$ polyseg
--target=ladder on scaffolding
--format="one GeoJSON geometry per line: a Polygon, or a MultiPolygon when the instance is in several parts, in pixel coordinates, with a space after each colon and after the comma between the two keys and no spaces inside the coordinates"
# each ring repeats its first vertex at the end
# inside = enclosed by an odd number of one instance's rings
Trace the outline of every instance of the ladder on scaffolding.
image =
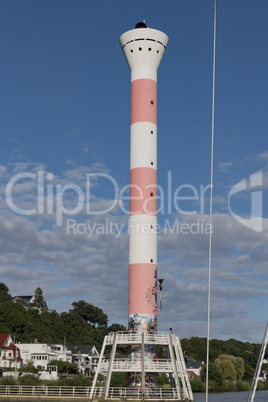
{"type": "Polygon", "coordinates": [[[258,382],[261,369],[263,362],[266,349],[268,341],[268,323],[267,323],[265,332],[259,357],[256,368],[251,386],[251,387],[248,398],[248,402],[253,402],[254,400],[255,394],[257,387],[258,382]]]}
{"type": "Polygon", "coordinates": [[[173,334],[174,338],[174,346],[177,363],[179,368],[179,372],[181,373],[181,377],[180,375],[183,391],[183,395],[187,395],[189,396],[189,400],[194,400],[193,395],[187,370],[181,345],[179,337],[177,335],[176,338],[173,334]]]}

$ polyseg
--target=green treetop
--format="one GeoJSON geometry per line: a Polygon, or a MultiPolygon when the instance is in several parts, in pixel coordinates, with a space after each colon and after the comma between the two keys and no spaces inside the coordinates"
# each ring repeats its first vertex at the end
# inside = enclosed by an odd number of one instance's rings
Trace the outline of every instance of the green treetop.
{"type": "Polygon", "coordinates": [[[9,300],[11,296],[9,293],[9,289],[4,283],[0,282],[0,303],[2,303],[8,301],[9,301],[9,300]]]}
{"type": "Polygon", "coordinates": [[[44,298],[42,289],[39,286],[35,291],[35,299],[33,305],[33,306],[38,308],[41,311],[48,310],[48,308],[46,302],[44,298]]]}

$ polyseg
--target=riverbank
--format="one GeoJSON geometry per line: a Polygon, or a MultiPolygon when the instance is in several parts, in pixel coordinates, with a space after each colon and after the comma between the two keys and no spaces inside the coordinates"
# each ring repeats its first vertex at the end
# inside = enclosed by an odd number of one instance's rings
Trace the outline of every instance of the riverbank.
{"type": "MultiPolygon", "coordinates": [[[[40,397],[32,396],[34,397],[24,396],[1,396],[1,402],[75,402],[84,402],[90,399],[87,397],[79,398],[81,397],[50,397],[48,396],[44,397],[40,397]]],[[[247,402],[248,392],[234,392],[230,393],[209,393],[209,402],[247,402]]],[[[254,402],[268,402],[268,391],[257,391],[256,393],[254,402]]],[[[205,393],[194,393],[195,402],[205,402],[205,393]]],[[[122,402],[122,400],[113,400],[113,402],[122,402]]],[[[94,399],[93,402],[99,402],[99,399],[94,399]]],[[[136,401],[127,401],[130,402],[138,402],[136,401]]]]}

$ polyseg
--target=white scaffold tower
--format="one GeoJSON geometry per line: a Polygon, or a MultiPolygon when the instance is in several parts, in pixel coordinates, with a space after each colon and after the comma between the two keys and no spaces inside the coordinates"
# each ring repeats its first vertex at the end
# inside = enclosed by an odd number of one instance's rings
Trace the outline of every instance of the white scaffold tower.
{"type": "Polygon", "coordinates": [[[268,321],[267,323],[262,344],[255,372],[251,386],[251,387],[248,398],[248,402],[253,402],[254,400],[257,387],[263,362],[268,342],[268,321]]]}
{"type": "Polygon", "coordinates": [[[111,333],[105,337],[102,348],[90,395],[90,399],[95,398],[96,389],[96,385],[99,374],[106,376],[106,382],[102,396],[104,400],[115,399],[136,399],[143,400],[148,399],[161,400],[165,399],[189,402],[194,400],[182,350],[179,338],[172,333],[160,333],[156,334],[144,332],[137,333],[129,331],[130,332],[121,332],[111,333]],[[112,374],[120,372],[131,373],[136,373],[140,375],[142,380],[140,386],[136,388],[111,388],[110,385],[112,374]],[[148,388],[145,381],[146,373],[165,373],[170,376],[172,388],[148,388]],[[141,357],[135,358],[131,357],[121,358],[116,358],[116,352],[118,347],[134,347],[140,346],[141,352],[141,357]],[[147,346],[162,347],[166,352],[166,359],[147,359],[144,351],[147,346]],[[104,357],[105,349],[109,347],[111,350],[109,359],[104,357]]]}

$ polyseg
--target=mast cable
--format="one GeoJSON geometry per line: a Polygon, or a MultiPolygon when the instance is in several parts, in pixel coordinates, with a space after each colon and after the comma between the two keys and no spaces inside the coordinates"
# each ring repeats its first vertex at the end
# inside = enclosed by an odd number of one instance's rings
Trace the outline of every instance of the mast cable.
{"type": "Polygon", "coordinates": [[[215,123],[214,125],[215,115],[215,72],[216,50],[216,0],[215,0],[214,11],[214,33],[213,56],[213,77],[212,100],[212,128],[211,151],[211,171],[210,194],[210,212],[209,221],[210,225],[209,238],[209,250],[208,273],[208,298],[207,321],[207,345],[206,368],[206,402],[208,401],[208,382],[209,360],[209,349],[210,327],[210,316],[211,294],[211,261],[212,239],[212,214],[213,208],[212,210],[213,203],[212,205],[213,193],[213,176],[214,154],[214,129],[215,123]]]}

